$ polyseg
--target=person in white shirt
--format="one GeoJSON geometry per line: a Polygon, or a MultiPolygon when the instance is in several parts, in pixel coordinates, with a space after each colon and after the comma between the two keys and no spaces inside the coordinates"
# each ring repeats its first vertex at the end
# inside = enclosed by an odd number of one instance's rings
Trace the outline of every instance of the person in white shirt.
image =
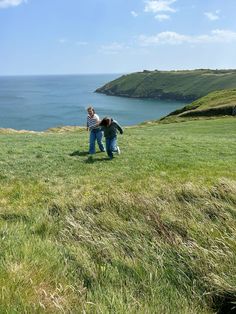
{"type": "Polygon", "coordinates": [[[87,114],[88,112],[87,119],[87,130],[90,131],[89,144],[89,153],[92,157],[93,154],[95,154],[95,144],[97,140],[97,143],[101,152],[105,152],[105,149],[103,144],[102,141],[103,134],[99,125],[100,119],[99,121],[99,117],[95,112],[94,108],[91,106],[87,108],[87,114]]]}

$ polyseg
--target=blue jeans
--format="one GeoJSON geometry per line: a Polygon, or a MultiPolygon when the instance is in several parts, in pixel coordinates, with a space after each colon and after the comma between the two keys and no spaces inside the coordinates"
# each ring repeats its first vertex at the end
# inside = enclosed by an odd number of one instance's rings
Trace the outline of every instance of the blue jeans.
{"type": "Polygon", "coordinates": [[[113,152],[117,152],[117,137],[112,137],[114,138],[106,138],[106,149],[107,153],[111,160],[113,157],[113,152]]]}
{"type": "Polygon", "coordinates": [[[105,151],[104,144],[103,146],[102,140],[103,134],[101,130],[102,129],[92,129],[90,132],[89,149],[89,154],[95,154],[95,145],[96,139],[100,150],[101,151],[105,151]]]}

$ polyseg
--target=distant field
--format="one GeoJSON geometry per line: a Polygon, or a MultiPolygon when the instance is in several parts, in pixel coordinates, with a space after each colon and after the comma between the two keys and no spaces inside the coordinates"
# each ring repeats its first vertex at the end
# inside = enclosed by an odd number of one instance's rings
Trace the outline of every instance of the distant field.
{"type": "Polygon", "coordinates": [[[188,118],[201,117],[206,118],[204,117],[229,116],[236,116],[236,89],[231,89],[233,90],[228,90],[216,91],[209,94],[195,101],[190,104],[171,113],[167,116],[161,119],[162,122],[170,122],[182,120],[187,120],[188,118]]]}
{"type": "Polygon", "coordinates": [[[187,71],[146,71],[128,74],[108,83],[95,91],[109,95],[114,95],[127,97],[144,98],[174,99],[177,100],[194,100],[203,96],[204,96],[213,91],[219,90],[236,88],[236,70],[192,70],[187,71]]]}
{"type": "Polygon", "coordinates": [[[0,133],[1,146],[0,161],[0,313],[187,313],[226,313],[236,300],[236,171],[235,118],[226,118],[167,124],[150,124],[126,128],[123,136],[119,136],[120,155],[109,161],[104,153],[97,153],[92,161],[87,159],[88,135],[83,129],[62,132],[34,133],[0,133]]]}

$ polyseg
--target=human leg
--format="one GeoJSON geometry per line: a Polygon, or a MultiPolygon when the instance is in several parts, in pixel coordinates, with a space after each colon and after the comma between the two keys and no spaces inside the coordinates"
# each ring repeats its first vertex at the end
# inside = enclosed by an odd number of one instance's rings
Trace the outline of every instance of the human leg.
{"type": "Polygon", "coordinates": [[[95,148],[96,134],[93,129],[92,131],[91,129],[90,133],[89,144],[89,154],[95,154],[95,148]]]}
{"type": "Polygon", "coordinates": [[[104,152],[105,151],[104,144],[103,146],[102,140],[103,134],[101,130],[97,130],[96,135],[97,142],[99,147],[100,151],[104,152]]]}
{"type": "Polygon", "coordinates": [[[106,148],[107,154],[111,160],[113,157],[113,156],[111,144],[111,139],[110,138],[106,138],[106,148]]]}
{"type": "Polygon", "coordinates": [[[112,152],[118,152],[117,139],[117,137],[115,137],[110,140],[110,145],[112,152]]]}
{"type": "Polygon", "coordinates": [[[115,152],[119,153],[119,148],[117,146],[117,137],[113,137],[115,138],[106,138],[106,148],[108,156],[112,159],[113,157],[113,152],[115,152]]]}

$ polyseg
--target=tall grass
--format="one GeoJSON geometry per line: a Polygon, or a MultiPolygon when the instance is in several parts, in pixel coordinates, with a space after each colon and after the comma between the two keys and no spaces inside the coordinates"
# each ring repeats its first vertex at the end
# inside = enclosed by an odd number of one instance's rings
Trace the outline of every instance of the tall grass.
{"type": "Polygon", "coordinates": [[[235,231],[236,225],[235,118],[162,125],[148,125],[126,129],[124,136],[118,139],[123,154],[109,161],[104,153],[97,153],[92,162],[87,159],[87,135],[83,130],[61,133],[15,134],[1,134],[2,149],[0,153],[1,180],[0,191],[0,251],[0,312],[5,313],[194,313],[213,313],[222,311],[231,302],[236,300],[236,284],[235,231]]]}

